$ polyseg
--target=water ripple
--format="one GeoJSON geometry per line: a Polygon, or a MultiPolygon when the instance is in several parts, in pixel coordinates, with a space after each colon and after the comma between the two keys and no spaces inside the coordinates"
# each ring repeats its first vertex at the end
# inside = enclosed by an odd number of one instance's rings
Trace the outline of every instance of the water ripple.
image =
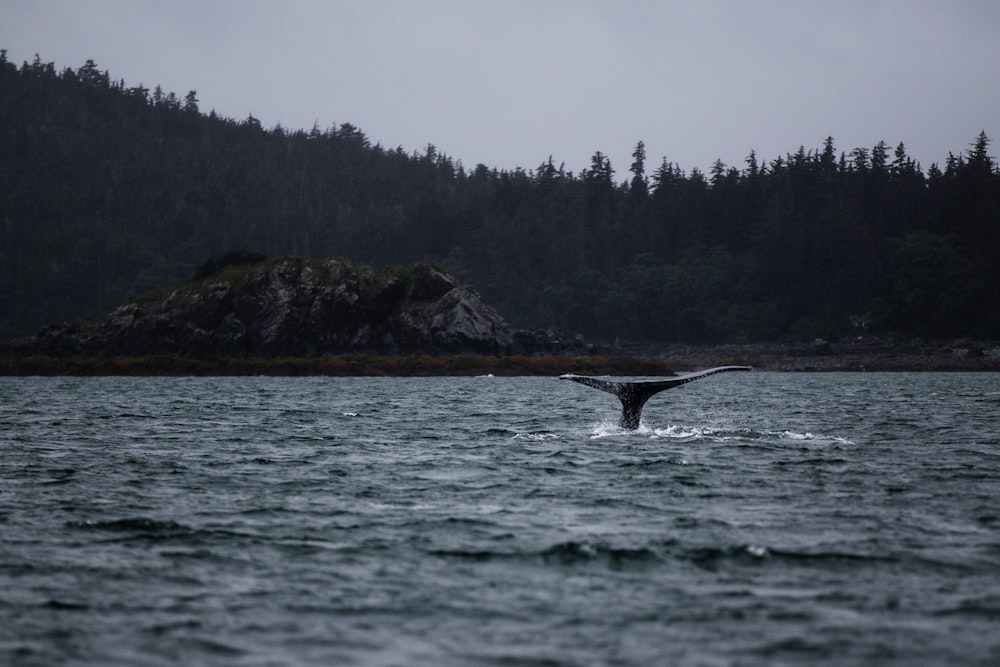
{"type": "Polygon", "coordinates": [[[998,613],[1000,439],[995,428],[996,377],[976,374],[754,374],[727,374],[656,396],[647,405],[639,431],[623,432],[607,394],[571,390],[553,378],[0,378],[0,664],[719,664],[994,664],[1000,646],[993,637],[998,613]]]}

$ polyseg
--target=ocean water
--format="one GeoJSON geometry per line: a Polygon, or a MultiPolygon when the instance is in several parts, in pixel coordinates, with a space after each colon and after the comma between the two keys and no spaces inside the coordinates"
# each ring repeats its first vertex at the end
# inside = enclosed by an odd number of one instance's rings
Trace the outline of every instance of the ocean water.
{"type": "Polygon", "coordinates": [[[550,378],[0,378],[0,665],[1000,665],[1000,374],[792,374],[759,372],[717,375],[652,397],[637,433],[617,429],[617,400],[607,393],[550,378]]]}

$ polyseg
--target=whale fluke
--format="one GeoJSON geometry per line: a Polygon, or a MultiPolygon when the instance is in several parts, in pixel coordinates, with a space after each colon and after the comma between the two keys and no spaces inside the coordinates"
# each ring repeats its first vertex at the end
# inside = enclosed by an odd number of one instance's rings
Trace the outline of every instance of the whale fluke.
{"type": "Polygon", "coordinates": [[[639,427],[642,409],[649,398],[658,393],[707,376],[726,371],[740,371],[755,370],[750,366],[721,366],[662,380],[623,382],[606,380],[592,377],[569,374],[561,375],[560,379],[571,380],[612,394],[618,397],[622,405],[622,412],[619,424],[622,429],[635,430],[639,427]]]}

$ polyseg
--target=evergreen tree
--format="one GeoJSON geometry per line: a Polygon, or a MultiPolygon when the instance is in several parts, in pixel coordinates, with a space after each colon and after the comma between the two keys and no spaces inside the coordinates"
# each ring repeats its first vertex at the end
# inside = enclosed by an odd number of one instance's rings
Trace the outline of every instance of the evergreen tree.
{"type": "Polygon", "coordinates": [[[180,98],[173,92],[115,81],[93,61],[60,71],[38,58],[17,68],[0,49],[0,302],[0,338],[32,333],[45,324],[106,311],[147,289],[166,287],[191,275],[202,261],[242,247],[273,255],[342,256],[378,267],[429,258],[454,269],[517,327],[555,326],[597,338],[667,342],[745,341],[844,335],[863,319],[869,331],[912,335],[1000,337],[1000,176],[984,131],[965,150],[929,167],[926,177],[900,141],[892,154],[886,142],[836,155],[833,140],[766,161],[751,150],[741,171],[716,160],[707,175],[696,168],[687,173],[665,157],[647,177],[645,144],[636,143],[627,181],[617,184],[609,158],[597,150],[588,168],[575,175],[550,158],[531,172],[495,170],[480,164],[470,171],[432,145],[414,153],[375,144],[349,122],[325,130],[265,129],[252,114],[240,121],[200,112],[195,90],[180,98]]]}
{"type": "Polygon", "coordinates": [[[630,171],[633,175],[630,184],[630,191],[634,201],[642,201],[648,196],[648,185],[645,174],[645,164],[646,156],[645,145],[643,141],[639,141],[636,146],[632,154],[633,161],[630,167],[630,171]]]}

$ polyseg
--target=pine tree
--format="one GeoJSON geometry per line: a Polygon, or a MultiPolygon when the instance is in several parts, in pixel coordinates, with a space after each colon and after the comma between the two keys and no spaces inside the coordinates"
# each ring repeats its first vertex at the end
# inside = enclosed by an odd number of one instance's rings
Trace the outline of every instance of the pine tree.
{"type": "Polygon", "coordinates": [[[630,193],[634,201],[642,201],[648,196],[648,184],[646,179],[644,166],[646,155],[644,142],[640,140],[637,144],[632,154],[633,161],[630,167],[630,171],[633,175],[630,185],[630,193]]]}

